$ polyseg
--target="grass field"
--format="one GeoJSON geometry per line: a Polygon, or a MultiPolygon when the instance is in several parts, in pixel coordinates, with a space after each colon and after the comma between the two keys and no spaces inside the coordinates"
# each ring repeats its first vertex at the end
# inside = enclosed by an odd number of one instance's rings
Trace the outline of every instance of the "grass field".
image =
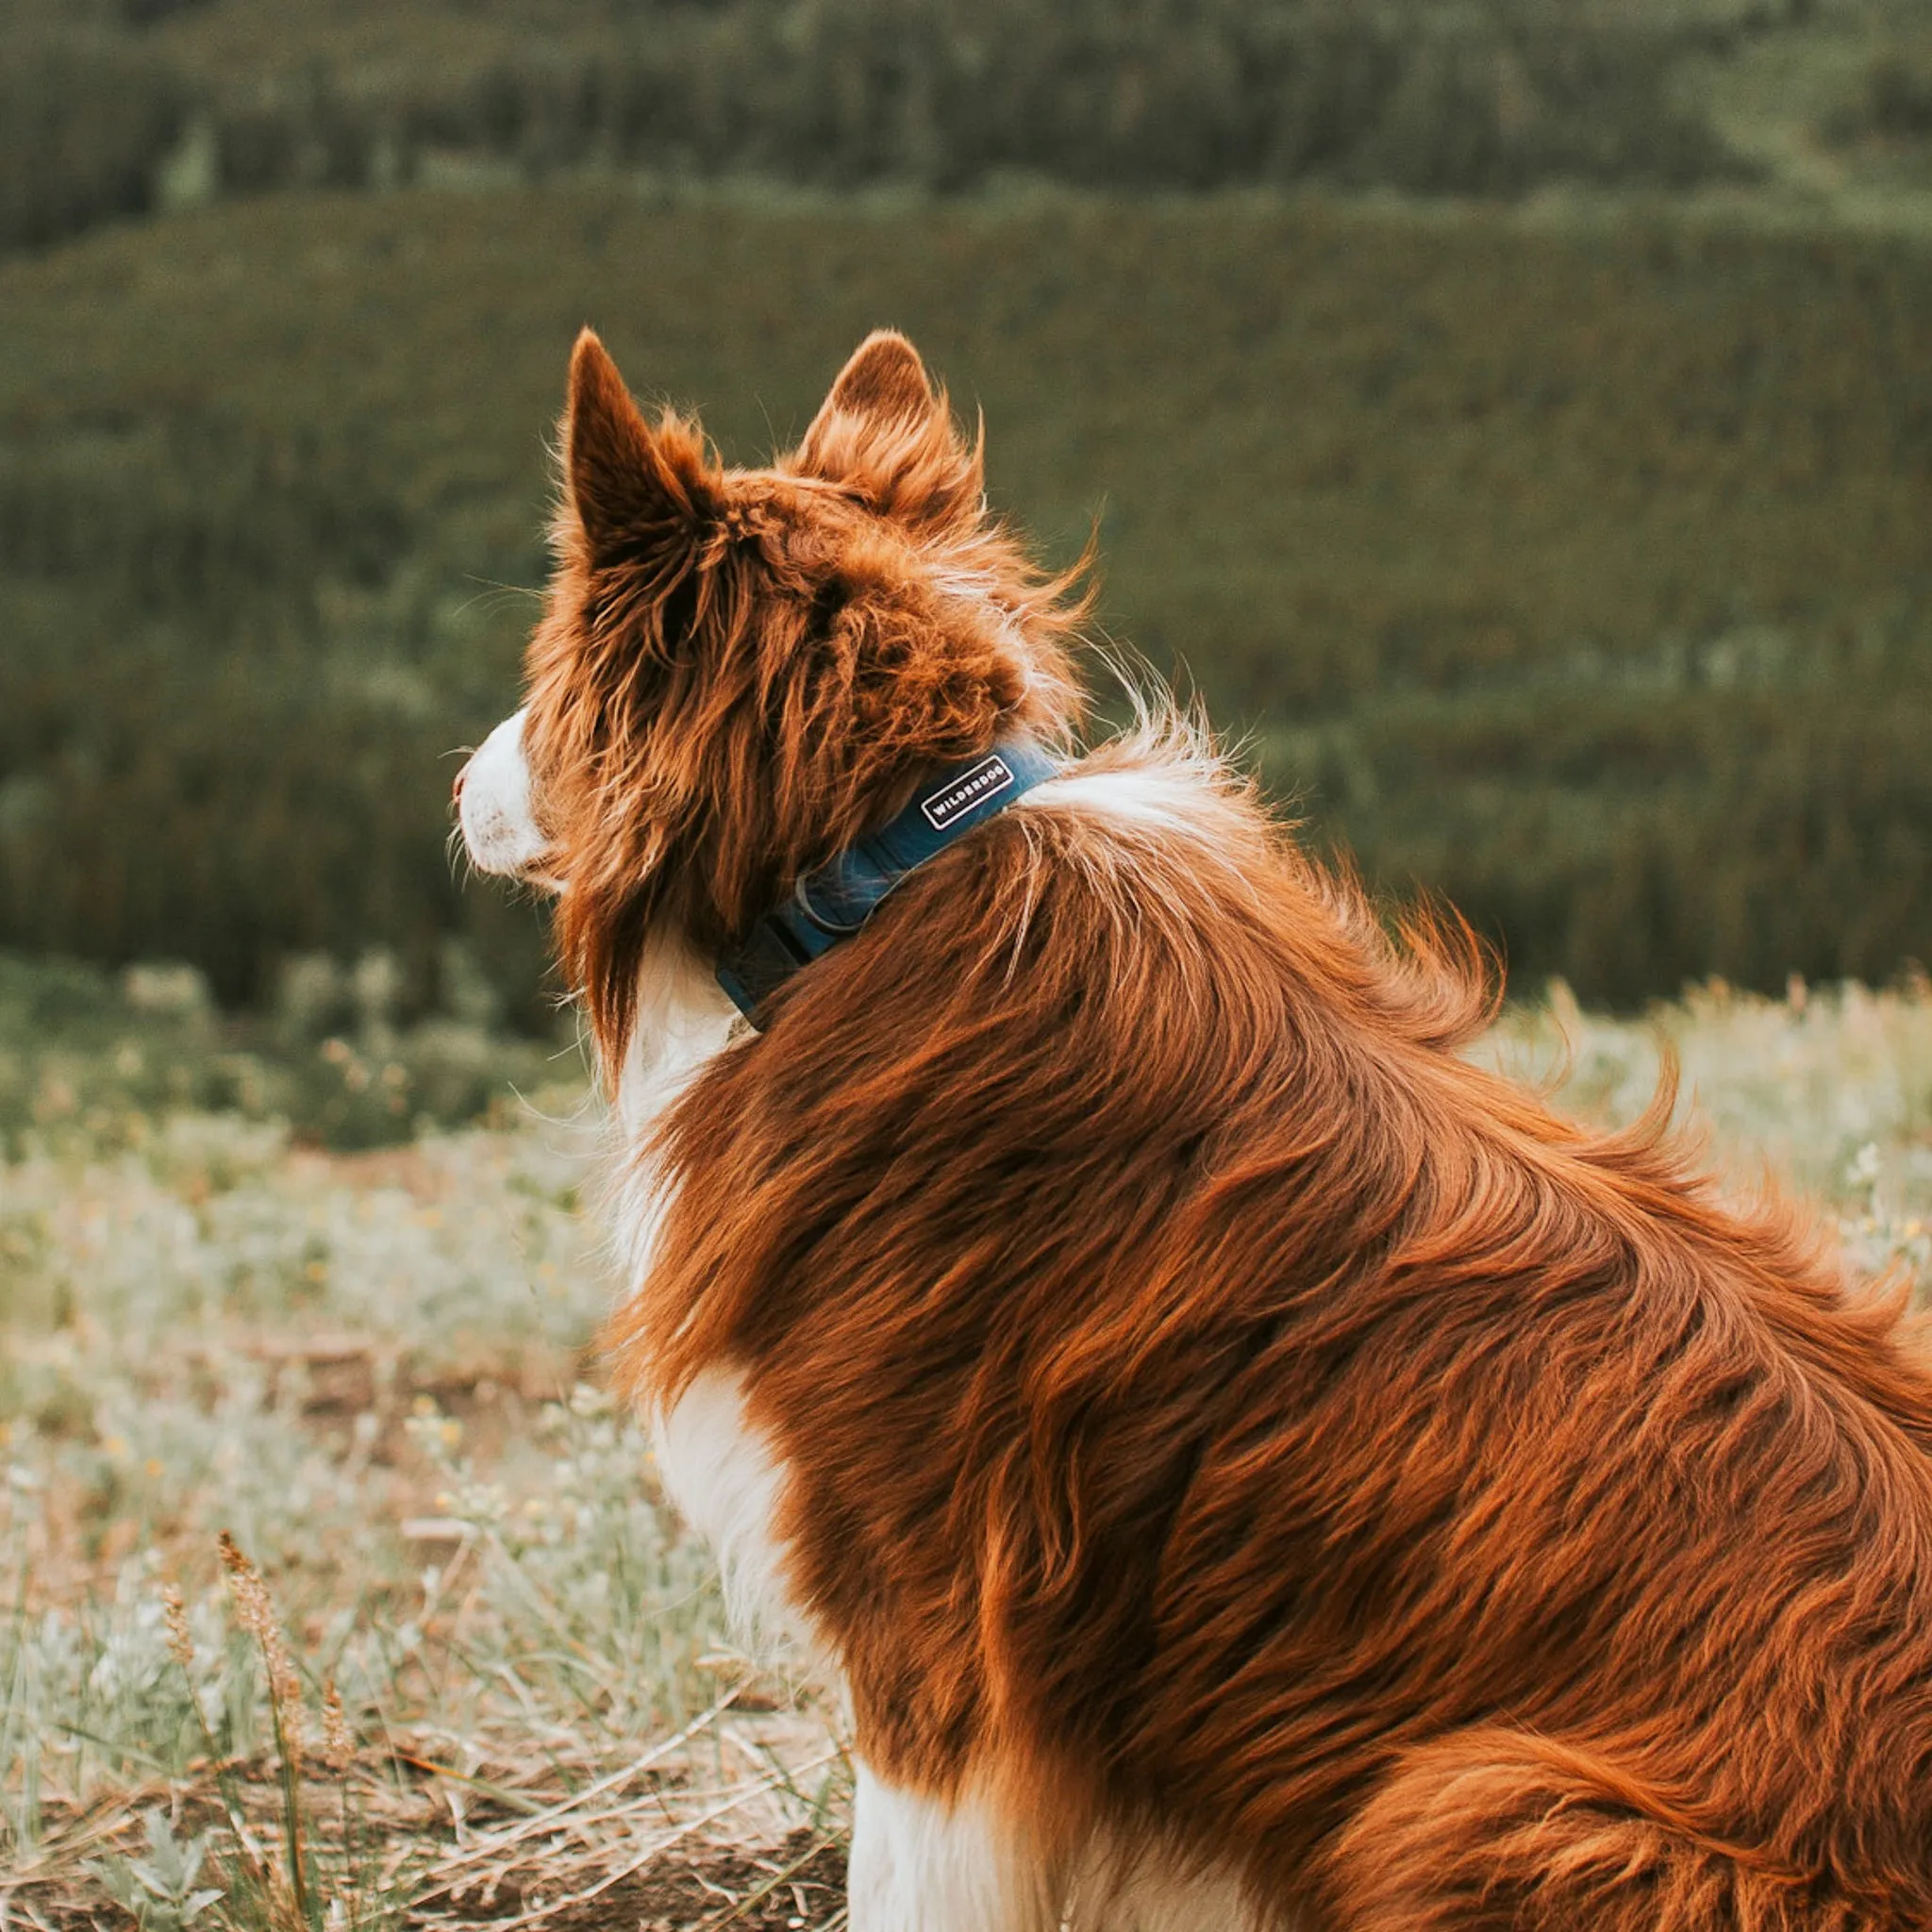
{"type": "Polygon", "coordinates": [[[784,1671],[751,1670],[726,1641],[708,1564],[660,1508],[642,1437],[596,1392],[591,1344],[608,1286],[581,1195],[596,1133],[579,1087],[557,1080],[514,1127],[425,1133],[405,1146],[343,1156],[295,1142],[286,1122],[183,1109],[124,1078],[135,1055],[192,1068],[195,1043],[132,1007],[56,1055],[11,1040],[39,1068],[39,1105],[0,1172],[0,1549],[8,1579],[0,1663],[0,1923],[93,1924],[116,1897],[146,1925],[358,1925],[428,1924],[694,1923],[729,1892],[733,1924],[782,1924],[838,1874],[834,1815],[842,1762],[821,1720],[798,1714],[784,1671]],[[219,1560],[223,1534],[266,1579],[269,1591],[219,1560]]]}
{"type": "MultiPolygon", "coordinates": [[[[0,1640],[0,1922],[70,1927],[102,1923],[118,1898],[147,1926],[835,1926],[847,1773],[832,1717],[776,1663],[741,1657],[724,1629],[708,1563],[664,1510],[641,1433],[599,1394],[591,1338],[610,1290],[586,1194],[597,1127],[567,1085],[516,1121],[348,1155],[299,1145],[275,1122],[100,1095],[22,1127],[0,1172],[0,1543],[10,1591],[0,1640]],[[260,1577],[224,1568],[216,1540],[225,1530],[260,1577]]],[[[1774,1003],[1709,987],[1636,1024],[1580,1014],[1565,993],[1509,1015],[1482,1053],[1537,1080],[1567,1059],[1566,1103],[1598,1118],[1629,1119],[1651,1096],[1663,1041],[1681,1058],[1685,1098],[1740,1188],[1774,1172],[1819,1199],[1861,1274],[1902,1264],[1932,1288],[1932,995],[1922,986],[1887,993],[1803,990],[1774,1003]]],[[[120,1047],[140,1045],[153,1023],[130,1008],[120,1047]]]]}

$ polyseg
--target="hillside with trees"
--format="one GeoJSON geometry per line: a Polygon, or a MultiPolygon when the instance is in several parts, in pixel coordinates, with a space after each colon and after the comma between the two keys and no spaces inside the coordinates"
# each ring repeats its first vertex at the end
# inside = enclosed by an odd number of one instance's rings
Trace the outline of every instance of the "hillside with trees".
{"type": "Polygon", "coordinates": [[[997,501],[1066,558],[1099,518],[1108,632],[1202,691],[1274,787],[1389,892],[1444,890],[1504,943],[1520,985],[1562,973],[1590,996],[1629,1006],[1708,973],[1775,990],[1789,975],[1887,977],[1932,949],[1932,327],[1926,41],[1918,8],[1874,4],[1365,7],[1243,1],[951,11],[922,0],[269,5],[18,0],[0,31],[0,946],[107,961],[188,956],[231,1003],[269,999],[294,958],[391,949],[410,1005],[442,999],[452,940],[532,1024],[543,1012],[536,921],[453,876],[443,849],[450,757],[512,703],[550,488],[543,448],[575,327],[597,323],[641,391],[698,405],[732,457],[756,458],[801,422],[853,341],[881,320],[910,328],[966,408],[985,410],[997,501]]]}

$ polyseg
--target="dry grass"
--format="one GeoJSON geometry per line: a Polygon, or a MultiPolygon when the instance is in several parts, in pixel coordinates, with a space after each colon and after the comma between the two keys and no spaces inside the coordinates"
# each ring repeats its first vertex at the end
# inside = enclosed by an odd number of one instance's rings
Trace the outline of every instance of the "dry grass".
{"type": "MultiPolygon", "coordinates": [[[[9,1578],[0,1620],[0,1927],[138,1923],[147,1927],[620,1926],[827,1927],[840,1924],[848,1769],[835,1721],[779,1659],[753,1662],[730,1644],[708,1560],[666,1512],[641,1433],[598,1392],[587,1346],[609,1287],[579,1195],[592,1147],[586,1128],[532,1118],[512,1130],[433,1134],[384,1154],[336,1157],[295,1148],[276,1126],[228,1115],[113,1116],[27,1133],[0,1174],[0,1549],[9,1578]]],[[[1485,1050],[1535,1076],[1566,1060],[1572,1105],[1625,1119],[1649,1097],[1665,1040],[1683,1060],[1686,1091],[1742,1185],[1767,1164],[1814,1192],[1840,1220],[1855,1266],[1932,1272],[1932,997],[1923,986],[1752,999],[1709,987],[1634,1025],[1579,1014],[1564,995],[1510,1015],[1485,1050]]]]}
{"type": "Polygon", "coordinates": [[[0,1371],[0,1543],[15,1581],[0,1650],[0,1924],[92,1924],[111,1895],[157,1929],[189,1922],[182,1902],[211,1888],[193,1923],[247,1927],[495,1924],[822,1924],[836,1903],[842,1753],[783,1668],[757,1668],[729,1646],[707,1560],[662,1509],[642,1436],[580,1376],[608,1283],[576,1204],[592,1137],[574,1124],[427,1137],[402,1150],[343,1158],[292,1147],[282,1130],[236,1116],[108,1117],[62,1119],[0,1173],[6,1364],[0,1371]]]}
{"type": "MultiPolygon", "coordinates": [[[[141,1924],[166,1925],[203,1917],[208,1924],[550,1927],[832,1927],[843,1923],[843,1840],[828,1810],[805,1795],[761,1726],[735,1724],[723,1702],[691,1725],[606,1772],[597,1758],[532,1760],[527,1751],[480,1759],[467,1740],[465,1773],[396,1743],[290,1789],[275,1763],[214,1758],[101,1796],[91,1806],[58,1806],[33,1861],[0,1881],[0,1906],[19,1924],[63,1928],[99,1926],[109,1895],[141,1924]],[[215,1893],[184,1920],[194,1889],[215,1893]],[[300,1868],[307,1875],[300,1894],[287,1875],[300,1868]],[[169,1878],[185,1869],[188,1882],[175,1891],[169,1878]]],[[[818,1751],[798,1756],[804,1769],[843,1761],[838,1747],[817,1737],[818,1751]]]]}

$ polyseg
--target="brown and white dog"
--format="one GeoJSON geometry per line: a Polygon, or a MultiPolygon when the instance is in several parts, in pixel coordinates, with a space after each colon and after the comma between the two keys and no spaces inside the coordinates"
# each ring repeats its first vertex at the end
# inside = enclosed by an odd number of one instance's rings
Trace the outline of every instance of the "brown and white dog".
{"type": "Polygon", "coordinates": [[[1798,1214],[1723,1206],[1659,1123],[1622,1137],[1585,1131],[1457,1055],[1491,1009],[1485,974],[1452,929],[1394,941],[1183,728],[1158,724],[1077,757],[1070,583],[1043,575],[985,512],[980,464],[903,338],[875,334],[856,353],[799,447],[765,470],[722,471],[690,422],[642,416],[590,334],[572,366],[556,575],[529,655],[527,702],[468,766],[459,813],[476,864],[555,887],[557,941],[616,1097],[628,1295],[610,1331],[621,1383],[655,1417],[669,1491],[719,1552],[736,1609],[798,1627],[848,1693],[861,1758],[850,1877],[856,1932],[1290,1927],[1374,1932],[1814,1932],[1932,1926],[1932,1379],[1898,1338],[1896,1303],[1856,1298],[1798,1214]],[[912,872],[858,934],[790,977],[747,1027],[719,989],[712,964],[822,865],[903,809],[927,775],[1018,737],[1057,749],[1063,770],[912,872]]]}

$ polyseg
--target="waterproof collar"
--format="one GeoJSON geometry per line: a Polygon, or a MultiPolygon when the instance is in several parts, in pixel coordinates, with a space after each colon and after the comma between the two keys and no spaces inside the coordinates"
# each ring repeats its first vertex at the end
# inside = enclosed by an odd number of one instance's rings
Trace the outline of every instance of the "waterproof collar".
{"type": "Polygon", "coordinates": [[[744,941],[725,951],[716,968],[717,980],[741,1011],[757,1025],[758,1011],[777,988],[837,943],[857,934],[878,906],[910,873],[1058,772],[1058,765],[1030,740],[1001,741],[988,755],[942,769],[927,778],[904,811],[799,881],[791,898],[765,913],[744,941]]]}

